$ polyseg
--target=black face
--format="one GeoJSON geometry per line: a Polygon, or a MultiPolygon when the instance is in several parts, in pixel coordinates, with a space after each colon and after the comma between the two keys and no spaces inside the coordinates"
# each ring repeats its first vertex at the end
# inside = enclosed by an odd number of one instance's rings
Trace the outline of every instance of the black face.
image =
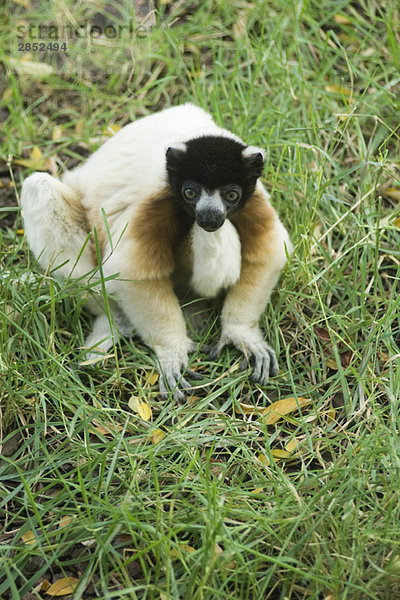
{"type": "Polygon", "coordinates": [[[191,216],[196,219],[198,225],[209,231],[214,231],[221,227],[226,217],[242,208],[253,193],[258,178],[262,173],[264,162],[262,153],[256,149],[248,148],[239,142],[232,139],[220,136],[206,136],[190,140],[175,148],[169,148],[166,155],[169,184],[177,199],[191,216]]]}

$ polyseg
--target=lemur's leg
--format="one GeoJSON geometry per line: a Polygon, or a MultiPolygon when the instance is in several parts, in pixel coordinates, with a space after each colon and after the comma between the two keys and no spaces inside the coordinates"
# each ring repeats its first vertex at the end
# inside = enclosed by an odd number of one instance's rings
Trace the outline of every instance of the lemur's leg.
{"type": "Polygon", "coordinates": [[[34,173],[25,180],[22,187],[21,200],[26,237],[30,247],[42,268],[46,270],[49,266],[56,268],[56,274],[64,278],[69,277],[78,278],[82,277],[95,269],[94,259],[88,237],[88,232],[83,208],[81,204],[79,194],[67,185],[45,173],[34,173]]]}
{"type": "MultiPolygon", "coordinates": [[[[41,173],[35,173],[27,178],[22,187],[21,200],[26,238],[41,267],[46,270],[49,266],[55,269],[55,273],[62,278],[72,277],[87,282],[87,275],[92,277],[96,265],[83,210],[79,195],[75,190],[47,174],[41,173]]],[[[87,306],[97,317],[94,324],[93,332],[87,340],[89,346],[95,346],[104,351],[110,347],[118,334],[112,330],[109,320],[103,311],[103,305],[100,295],[98,300],[92,297],[88,298],[87,306]]]]}
{"type": "Polygon", "coordinates": [[[152,280],[136,281],[127,277],[121,264],[119,279],[110,280],[107,285],[109,292],[116,296],[119,305],[129,320],[132,327],[146,344],[153,348],[156,352],[160,377],[160,393],[166,399],[170,390],[176,400],[182,400],[185,396],[179,388],[186,388],[191,387],[182,374],[186,372],[190,378],[197,378],[195,374],[188,369],[188,353],[195,349],[195,344],[187,337],[184,317],[169,277],[152,280]]]}
{"type": "Polygon", "coordinates": [[[271,206],[265,200],[264,196],[256,198],[253,206],[241,215],[241,225],[247,228],[247,238],[243,230],[242,241],[242,257],[241,274],[239,280],[229,291],[226,297],[221,315],[222,329],[220,340],[210,353],[214,359],[225,345],[232,344],[239,348],[248,360],[253,359],[254,363],[253,379],[262,385],[266,384],[270,375],[275,376],[278,371],[278,364],[275,353],[264,340],[258,324],[261,315],[279,278],[280,273],[287,260],[287,255],[291,250],[291,244],[286,230],[280,222],[271,206]],[[252,230],[250,219],[261,228],[252,230]]]}

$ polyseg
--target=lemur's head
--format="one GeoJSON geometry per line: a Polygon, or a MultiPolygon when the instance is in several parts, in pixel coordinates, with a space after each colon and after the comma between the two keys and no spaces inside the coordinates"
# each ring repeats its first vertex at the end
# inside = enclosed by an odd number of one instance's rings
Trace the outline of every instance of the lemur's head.
{"type": "Polygon", "coordinates": [[[226,217],[241,209],[253,193],[258,179],[262,173],[264,165],[264,153],[262,149],[251,146],[247,146],[229,137],[207,135],[193,139],[168,148],[166,155],[167,170],[169,183],[174,195],[188,213],[194,217],[198,225],[207,231],[215,231],[223,225],[226,217]]]}

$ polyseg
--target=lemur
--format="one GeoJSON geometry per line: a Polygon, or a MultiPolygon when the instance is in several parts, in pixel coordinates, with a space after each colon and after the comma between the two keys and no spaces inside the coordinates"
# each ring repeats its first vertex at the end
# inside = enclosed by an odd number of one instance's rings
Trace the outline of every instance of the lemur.
{"type": "Polygon", "coordinates": [[[102,275],[114,323],[110,323],[101,302],[91,298],[87,305],[96,316],[92,332],[85,342],[91,358],[99,351],[106,352],[118,338],[118,331],[126,335],[134,332],[155,351],[160,375],[160,394],[165,398],[183,399],[188,380],[197,375],[188,368],[189,354],[196,346],[187,334],[185,320],[178,296],[190,289],[197,297],[212,298],[225,293],[221,317],[221,337],[210,353],[214,359],[227,344],[234,344],[254,366],[252,379],[262,386],[279,371],[275,352],[264,340],[258,323],[292,247],[286,230],[270,203],[269,196],[259,179],[263,172],[265,153],[263,149],[245,144],[239,137],[216,124],[211,115],[191,103],[169,108],[132,122],[103,144],[84,164],[64,174],[61,181],[45,173],[33,173],[22,184],[21,203],[27,240],[42,269],[54,268],[58,276],[92,281],[100,260],[102,275]]]}

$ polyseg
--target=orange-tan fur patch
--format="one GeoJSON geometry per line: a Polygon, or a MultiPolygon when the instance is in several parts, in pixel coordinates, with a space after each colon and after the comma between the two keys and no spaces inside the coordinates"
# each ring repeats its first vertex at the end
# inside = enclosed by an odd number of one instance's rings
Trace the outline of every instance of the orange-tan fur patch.
{"type": "Polygon", "coordinates": [[[135,270],[139,273],[146,273],[149,279],[170,276],[175,266],[175,254],[180,242],[187,232],[185,224],[185,216],[177,205],[173,196],[168,190],[165,193],[156,198],[152,198],[142,204],[129,225],[126,234],[134,238],[138,246],[138,250],[135,254],[135,270]]]}
{"type": "Polygon", "coordinates": [[[248,201],[243,210],[233,215],[230,219],[238,231],[241,242],[242,254],[242,268],[244,262],[248,261],[253,263],[262,262],[264,263],[268,261],[268,246],[269,248],[275,217],[275,213],[272,207],[266,203],[265,196],[256,191],[248,201]]]}

